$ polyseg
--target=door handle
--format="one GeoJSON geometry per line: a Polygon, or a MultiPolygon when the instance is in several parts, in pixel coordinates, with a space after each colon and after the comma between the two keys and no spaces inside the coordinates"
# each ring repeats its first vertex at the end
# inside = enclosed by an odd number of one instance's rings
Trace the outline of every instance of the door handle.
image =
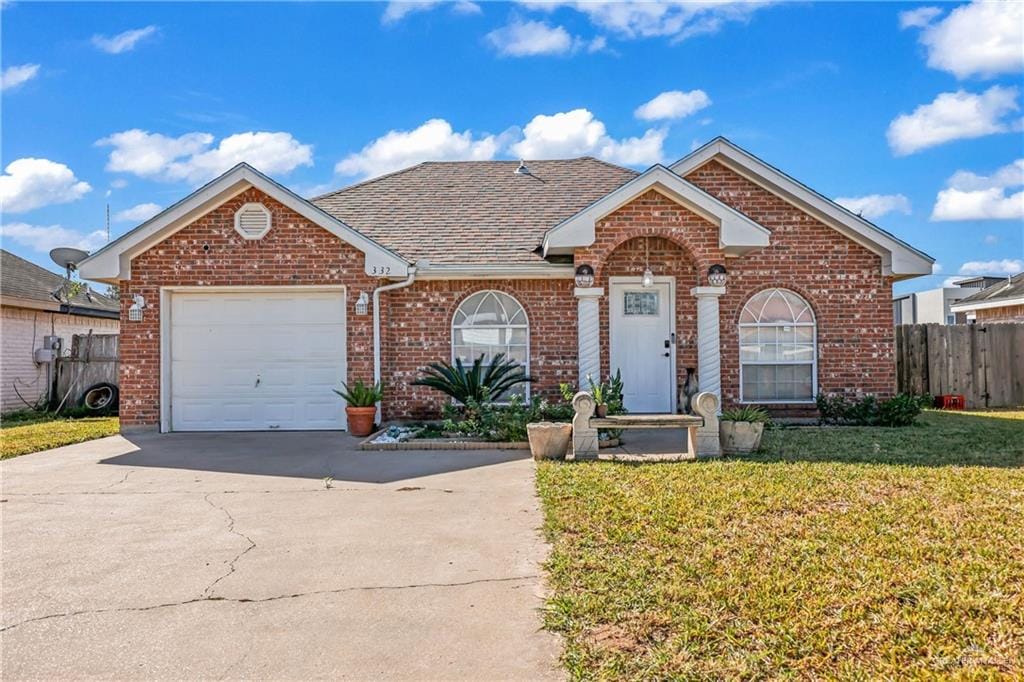
{"type": "Polygon", "coordinates": [[[255,388],[259,386],[261,382],[261,379],[259,375],[257,375],[254,387],[255,388]]]}

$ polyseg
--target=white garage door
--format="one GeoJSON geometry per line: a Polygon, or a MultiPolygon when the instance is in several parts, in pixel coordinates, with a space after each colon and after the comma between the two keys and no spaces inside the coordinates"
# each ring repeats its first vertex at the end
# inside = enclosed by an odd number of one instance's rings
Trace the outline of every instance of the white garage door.
{"type": "Polygon", "coordinates": [[[345,428],[344,401],[331,391],[345,379],[345,356],[346,338],[344,294],[341,290],[251,291],[223,293],[175,292],[171,295],[170,341],[171,429],[180,431],[239,430],[305,430],[345,428]]]}

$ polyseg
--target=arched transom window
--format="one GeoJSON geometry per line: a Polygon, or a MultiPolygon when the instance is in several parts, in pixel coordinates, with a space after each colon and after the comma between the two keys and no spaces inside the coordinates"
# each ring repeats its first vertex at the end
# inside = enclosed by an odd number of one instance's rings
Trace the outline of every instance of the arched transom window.
{"type": "MultiPolygon", "coordinates": [[[[502,292],[490,290],[478,292],[467,297],[456,310],[452,322],[452,361],[459,359],[468,366],[483,354],[485,364],[489,364],[498,353],[504,353],[506,357],[520,363],[529,373],[529,327],[525,310],[515,298],[502,292]]],[[[519,384],[509,391],[505,398],[510,394],[527,395],[527,384],[519,384]]]]}
{"type": "Polygon", "coordinates": [[[751,297],[742,309],[739,322],[740,350],[741,400],[747,402],[798,402],[813,401],[816,393],[816,328],[813,310],[803,298],[793,292],[782,289],[767,289],[751,297]]]}

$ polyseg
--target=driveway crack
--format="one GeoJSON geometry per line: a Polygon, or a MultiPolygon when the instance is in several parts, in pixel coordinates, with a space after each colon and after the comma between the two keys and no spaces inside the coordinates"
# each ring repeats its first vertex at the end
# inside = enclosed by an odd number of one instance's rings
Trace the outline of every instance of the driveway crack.
{"type": "Polygon", "coordinates": [[[477,579],[465,581],[444,583],[420,583],[401,585],[358,586],[275,595],[267,597],[253,598],[240,598],[205,596],[179,601],[136,607],[121,607],[102,609],[89,609],[59,613],[33,617],[0,628],[0,634],[30,623],[62,618],[111,613],[146,612],[169,608],[174,608],[204,602],[216,602],[242,604],[258,604],[316,596],[339,594],[364,591],[395,591],[437,588],[455,588],[480,584],[520,582],[540,579],[539,573],[521,576],[477,579]]]}
{"type": "Polygon", "coordinates": [[[214,508],[222,512],[229,520],[227,531],[245,540],[249,544],[228,562],[228,570],[208,585],[202,593],[204,597],[209,596],[214,587],[220,582],[231,575],[236,571],[236,564],[243,556],[256,547],[256,543],[248,536],[236,530],[235,529],[235,519],[231,513],[224,507],[216,504],[210,499],[214,493],[209,493],[204,496],[204,500],[214,508]]]}

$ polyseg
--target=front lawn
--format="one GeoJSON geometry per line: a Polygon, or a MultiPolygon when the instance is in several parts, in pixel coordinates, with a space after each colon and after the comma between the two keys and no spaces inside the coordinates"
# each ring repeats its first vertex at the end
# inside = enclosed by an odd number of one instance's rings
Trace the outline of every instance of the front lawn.
{"type": "Polygon", "coordinates": [[[539,463],[538,483],[553,551],[548,564],[551,591],[545,625],[567,637],[564,663],[574,678],[693,679],[788,677],[875,679],[931,676],[1010,677],[1024,675],[1024,411],[963,414],[927,412],[914,428],[805,427],[774,430],[766,436],[763,453],[753,457],[687,464],[539,463]]]}
{"type": "Polygon", "coordinates": [[[64,418],[56,419],[41,416],[37,418],[19,418],[15,420],[3,420],[0,424],[0,459],[5,459],[39,451],[117,434],[119,430],[119,421],[117,417],[96,417],[68,419],[64,418]]]}

